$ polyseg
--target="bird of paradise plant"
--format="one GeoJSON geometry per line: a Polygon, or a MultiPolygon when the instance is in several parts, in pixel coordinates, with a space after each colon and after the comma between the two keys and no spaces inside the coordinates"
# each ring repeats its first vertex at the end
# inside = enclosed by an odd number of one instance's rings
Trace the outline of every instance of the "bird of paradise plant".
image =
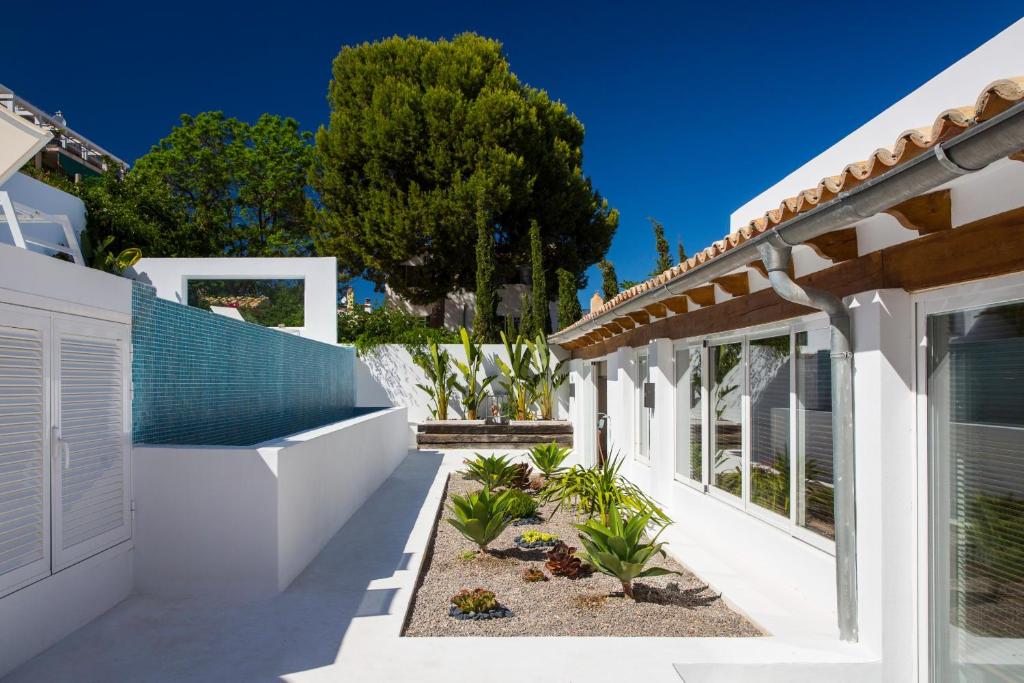
{"type": "Polygon", "coordinates": [[[516,419],[523,420],[528,419],[529,409],[534,402],[537,383],[537,376],[533,369],[531,347],[518,335],[513,343],[502,330],[501,337],[508,358],[507,362],[499,356],[495,356],[495,361],[503,375],[500,382],[507,394],[516,419]]]}
{"type": "Polygon", "coordinates": [[[431,399],[430,408],[433,416],[438,420],[447,420],[450,397],[455,380],[455,376],[450,367],[451,361],[449,353],[444,349],[439,347],[436,342],[431,341],[425,351],[421,350],[414,353],[413,360],[424,372],[428,380],[427,384],[417,383],[416,386],[427,394],[431,399]]]}
{"type": "Polygon", "coordinates": [[[559,361],[552,366],[552,355],[548,345],[546,337],[542,334],[538,334],[534,342],[528,342],[531,353],[531,360],[536,379],[536,396],[540,418],[546,420],[552,419],[554,412],[555,395],[558,389],[568,378],[568,373],[563,370],[566,360],[559,361]]]}
{"type": "Polygon", "coordinates": [[[485,376],[481,382],[478,378],[483,365],[484,358],[481,345],[473,342],[466,328],[462,327],[459,332],[466,358],[465,362],[456,360],[454,364],[462,378],[454,380],[454,387],[460,398],[466,419],[473,420],[477,419],[477,411],[486,396],[487,387],[496,378],[492,376],[485,376]]]}

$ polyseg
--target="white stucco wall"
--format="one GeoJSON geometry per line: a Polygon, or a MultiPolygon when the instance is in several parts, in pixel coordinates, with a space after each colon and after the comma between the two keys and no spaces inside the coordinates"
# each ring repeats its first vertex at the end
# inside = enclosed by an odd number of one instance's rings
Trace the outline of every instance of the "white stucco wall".
{"type": "Polygon", "coordinates": [[[406,413],[401,407],[362,416],[251,447],[135,446],[134,451],[137,556],[135,586],[140,593],[175,596],[211,593],[231,599],[247,599],[283,591],[359,507],[373,493],[407,454],[406,413]]]}
{"type": "MultiPolygon", "coordinates": [[[[78,198],[22,173],[15,173],[0,187],[0,191],[8,192],[12,201],[51,216],[66,216],[70,223],[77,238],[86,226],[86,213],[84,203],[78,198]]],[[[32,237],[54,244],[65,243],[65,238],[62,226],[56,223],[21,223],[21,229],[27,239],[32,237]]],[[[0,222],[0,243],[14,245],[12,235],[6,222],[0,222]]]]}
{"type": "Polygon", "coordinates": [[[874,150],[881,147],[890,148],[899,134],[905,130],[931,126],[938,114],[944,110],[964,106],[973,106],[982,89],[992,81],[1024,74],[1024,51],[1020,47],[1024,42],[1024,19],[1021,19],[934,77],[829,148],[735,210],[730,217],[730,229],[737,229],[762,214],[777,207],[784,199],[794,196],[802,190],[815,187],[822,178],[838,174],[848,164],[868,158],[874,150]]]}
{"type": "Polygon", "coordinates": [[[206,279],[247,280],[271,279],[304,280],[304,326],[298,330],[301,336],[333,344],[337,342],[337,262],[335,257],[281,257],[253,258],[231,257],[227,258],[142,258],[129,272],[130,277],[156,287],[158,297],[179,303],[186,303],[188,281],[206,279]]]}

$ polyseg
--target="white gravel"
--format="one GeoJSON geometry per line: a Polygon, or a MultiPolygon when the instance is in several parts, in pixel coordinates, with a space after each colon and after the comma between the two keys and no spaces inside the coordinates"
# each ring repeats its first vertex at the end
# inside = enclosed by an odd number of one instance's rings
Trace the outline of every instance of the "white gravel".
{"type": "Polygon", "coordinates": [[[445,501],[404,634],[410,636],[758,636],[763,634],[752,623],[732,610],[696,576],[671,559],[658,557],[654,564],[681,572],[681,574],[637,580],[634,584],[637,602],[623,597],[618,580],[598,573],[575,580],[551,576],[544,567],[546,549],[526,550],[516,547],[513,538],[529,528],[556,534],[570,545],[580,546],[571,516],[564,508],[552,516],[550,506],[540,508],[544,521],[537,526],[509,527],[490,546],[491,554],[463,560],[460,556],[475,547],[446,521],[451,493],[464,494],[479,488],[478,484],[454,474],[449,478],[445,501]],[[514,612],[514,617],[482,621],[459,621],[448,616],[449,598],[461,589],[478,587],[494,591],[500,603],[514,612]],[[527,566],[542,568],[551,580],[532,583],[525,582],[520,575],[527,566]]]}

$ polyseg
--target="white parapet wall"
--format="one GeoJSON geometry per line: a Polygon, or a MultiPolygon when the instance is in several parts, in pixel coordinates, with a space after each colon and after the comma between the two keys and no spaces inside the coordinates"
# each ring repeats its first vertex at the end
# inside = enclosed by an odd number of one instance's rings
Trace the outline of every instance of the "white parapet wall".
{"type": "Polygon", "coordinates": [[[136,500],[136,588],[139,593],[174,596],[216,594],[221,598],[245,600],[283,591],[408,454],[405,408],[389,408],[251,447],[139,446],[134,447],[136,500]]]}

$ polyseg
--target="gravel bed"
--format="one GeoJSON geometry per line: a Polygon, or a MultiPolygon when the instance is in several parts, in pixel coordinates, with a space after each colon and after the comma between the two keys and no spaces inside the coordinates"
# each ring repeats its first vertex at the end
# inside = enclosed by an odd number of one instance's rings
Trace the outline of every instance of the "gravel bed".
{"type": "Polygon", "coordinates": [[[635,602],[623,597],[618,580],[601,574],[573,580],[551,576],[544,566],[547,548],[527,550],[516,547],[513,539],[528,528],[553,533],[570,545],[580,547],[572,516],[564,509],[554,512],[550,506],[541,507],[542,523],[526,527],[509,527],[489,546],[492,553],[462,560],[462,556],[475,547],[446,521],[451,493],[464,494],[480,487],[456,473],[450,476],[444,505],[403,636],[695,636],[710,637],[763,635],[757,627],[731,609],[696,576],[671,559],[659,557],[654,564],[682,572],[678,575],[646,578],[634,582],[635,602]],[[482,621],[461,621],[449,617],[450,597],[461,589],[478,587],[494,591],[501,605],[513,611],[514,617],[482,621]],[[551,579],[528,584],[521,574],[526,567],[541,568],[551,579]]]}

